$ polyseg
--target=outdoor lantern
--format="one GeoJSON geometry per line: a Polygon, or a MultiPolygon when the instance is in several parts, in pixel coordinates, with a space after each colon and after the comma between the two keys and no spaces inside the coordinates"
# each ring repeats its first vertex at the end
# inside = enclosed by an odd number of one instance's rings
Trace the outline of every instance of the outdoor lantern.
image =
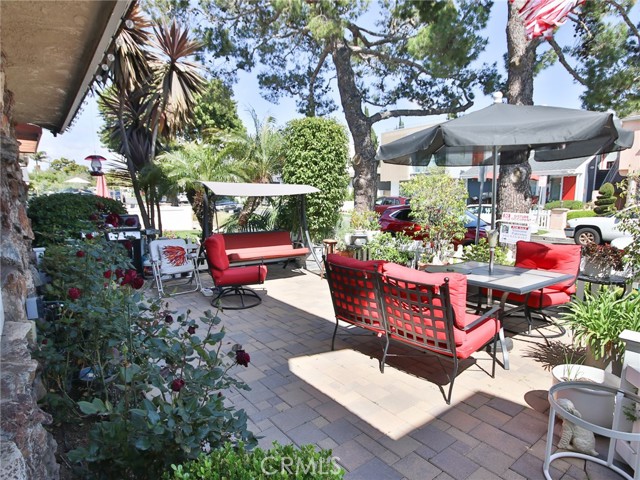
{"type": "Polygon", "coordinates": [[[84,159],[91,162],[91,169],[90,174],[93,176],[101,176],[105,174],[102,171],[102,162],[107,159],[99,155],[89,155],[84,159]]]}

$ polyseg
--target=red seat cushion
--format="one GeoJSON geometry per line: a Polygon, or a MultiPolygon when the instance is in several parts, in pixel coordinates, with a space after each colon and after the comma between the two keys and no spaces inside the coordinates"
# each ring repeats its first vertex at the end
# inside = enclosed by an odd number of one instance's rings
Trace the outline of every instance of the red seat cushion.
{"type": "Polygon", "coordinates": [[[377,265],[379,272],[384,267],[382,266],[388,263],[388,262],[380,260],[376,260],[362,261],[355,258],[348,257],[336,254],[328,254],[327,257],[327,263],[332,264],[349,268],[360,269],[368,271],[374,271],[377,265]]]}
{"type": "Polygon", "coordinates": [[[225,248],[225,241],[222,234],[214,234],[205,239],[204,246],[209,264],[214,270],[223,271],[229,268],[229,260],[225,248]]]}
{"type": "MultiPolygon", "coordinates": [[[[527,304],[530,308],[544,308],[552,306],[562,305],[569,302],[571,298],[571,292],[558,290],[551,288],[543,288],[543,289],[531,292],[527,304]]],[[[526,296],[523,295],[511,294],[508,297],[508,302],[515,304],[522,305],[526,296]]]]}
{"type": "Polygon", "coordinates": [[[516,259],[515,266],[518,267],[532,269],[540,269],[563,273],[573,274],[575,278],[546,287],[553,290],[569,290],[568,293],[575,293],[575,281],[579,271],[581,256],[581,246],[574,244],[549,244],[526,241],[518,241],[516,244],[516,259]]]}
{"type": "Polygon", "coordinates": [[[216,269],[212,269],[212,273],[216,287],[233,286],[237,286],[263,283],[267,274],[267,267],[264,265],[254,265],[256,266],[235,267],[220,271],[216,269]]]}

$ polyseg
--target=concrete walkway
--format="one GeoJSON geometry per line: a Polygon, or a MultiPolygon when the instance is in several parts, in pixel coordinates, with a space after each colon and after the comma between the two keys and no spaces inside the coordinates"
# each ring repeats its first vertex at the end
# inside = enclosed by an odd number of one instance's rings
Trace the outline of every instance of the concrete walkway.
{"type": "MultiPolygon", "coordinates": [[[[443,391],[449,385],[442,367],[451,368],[449,361],[394,346],[390,352],[413,355],[390,357],[383,375],[377,367],[381,351],[378,338],[340,328],[335,351],[330,350],[335,320],[327,283],[314,274],[270,265],[267,283],[257,289],[263,300],[260,306],[247,310],[218,312],[226,329],[229,346],[239,342],[251,356],[249,368],[236,366],[231,372],[251,387],[251,391],[231,392],[227,397],[236,407],[245,409],[249,417],[251,430],[261,437],[260,447],[268,448],[275,439],[280,443],[313,444],[332,451],[337,462],[348,471],[345,478],[350,480],[407,479],[461,479],[492,480],[541,479],[548,414],[547,391],[551,384],[550,364],[564,362],[556,355],[558,343],[516,335],[511,356],[511,368],[508,372],[497,366],[495,379],[490,377],[491,357],[482,351],[462,364],[454,386],[451,406],[445,403],[443,391]]],[[[567,480],[620,478],[603,467],[577,460],[559,460],[553,463],[553,478],[567,480]]],[[[210,308],[208,297],[196,293],[172,298],[169,304],[180,313],[189,308],[195,319],[210,308]]],[[[553,443],[557,443],[560,427],[558,423],[553,443]]],[[[211,280],[205,277],[205,286],[211,286],[211,280]]],[[[605,451],[606,445],[599,445],[599,451],[605,451]]]]}

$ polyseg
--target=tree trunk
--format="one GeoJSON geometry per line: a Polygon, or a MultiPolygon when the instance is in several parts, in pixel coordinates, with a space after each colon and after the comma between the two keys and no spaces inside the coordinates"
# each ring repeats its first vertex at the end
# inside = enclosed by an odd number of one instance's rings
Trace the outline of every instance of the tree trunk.
{"type": "Polygon", "coordinates": [[[372,123],[369,118],[362,110],[362,97],[356,84],[356,77],[351,65],[351,52],[345,44],[340,42],[333,50],[332,58],[336,69],[338,87],[346,121],[354,143],[355,154],[353,158],[354,177],[353,181],[354,195],[354,207],[356,211],[373,210],[376,195],[377,175],[377,163],[374,158],[376,153],[371,132],[372,123]]]}
{"type": "MultiPolygon", "coordinates": [[[[524,23],[517,13],[524,3],[524,0],[517,0],[513,3],[507,3],[509,11],[506,32],[507,36],[508,58],[507,98],[509,103],[515,105],[533,105],[533,89],[534,69],[536,58],[536,49],[540,41],[536,39],[529,41],[526,36],[524,23]]],[[[503,212],[527,213],[531,205],[531,196],[529,183],[531,175],[531,167],[528,161],[529,150],[501,154],[503,160],[507,155],[519,157],[520,162],[513,165],[500,165],[497,198],[497,218],[501,217],[503,212]]]]}

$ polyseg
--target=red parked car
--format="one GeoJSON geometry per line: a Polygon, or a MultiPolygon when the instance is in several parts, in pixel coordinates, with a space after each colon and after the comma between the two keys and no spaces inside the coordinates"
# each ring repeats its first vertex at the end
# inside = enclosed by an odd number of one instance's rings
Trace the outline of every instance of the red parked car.
{"type": "MultiPolygon", "coordinates": [[[[417,239],[423,237],[420,233],[421,227],[411,218],[410,214],[411,210],[409,205],[399,205],[401,206],[390,207],[386,209],[379,219],[380,226],[382,231],[394,233],[402,232],[417,239]]],[[[477,217],[467,210],[465,213],[465,226],[466,230],[464,238],[453,242],[456,247],[458,244],[467,245],[475,243],[477,217]]],[[[479,238],[486,238],[486,228],[488,224],[480,219],[480,227],[479,238]]]]}
{"type": "Polygon", "coordinates": [[[389,207],[401,205],[409,205],[409,198],[405,197],[397,196],[386,196],[384,197],[380,197],[376,200],[375,204],[374,209],[376,213],[381,214],[385,212],[389,207]]]}

